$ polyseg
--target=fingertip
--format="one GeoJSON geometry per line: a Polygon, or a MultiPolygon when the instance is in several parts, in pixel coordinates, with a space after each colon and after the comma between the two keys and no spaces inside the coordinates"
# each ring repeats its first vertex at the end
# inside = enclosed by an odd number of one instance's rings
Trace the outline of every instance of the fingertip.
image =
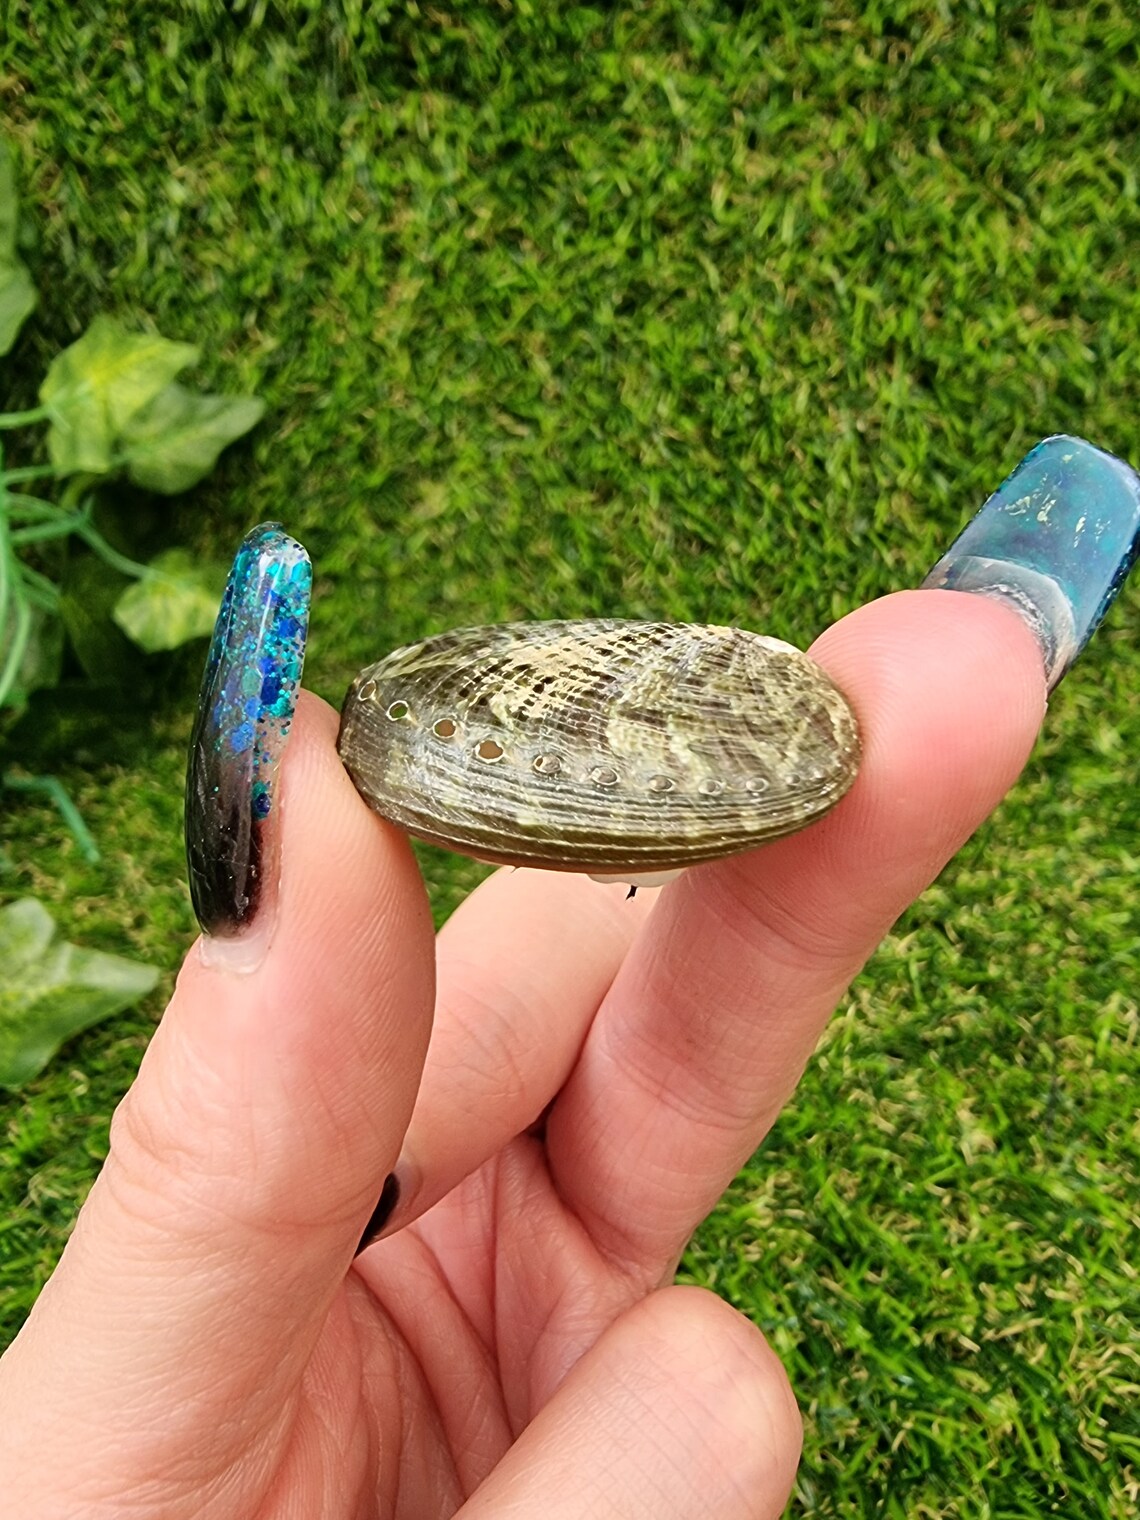
{"type": "Polygon", "coordinates": [[[705,868],[725,909],[734,919],[760,917],[782,935],[798,960],[836,966],[840,981],[854,973],[901,912],[932,880],[1014,784],[1033,747],[1045,709],[1045,678],[1041,651],[1021,618],[998,602],[963,593],[923,590],[896,593],[858,609],[822,634],[810,651],[849,699],[859,722],[863,753],[857,780],[832,812],[808,828],[746,855],[705,868]]]}
{"type": "Polygon", "coordinates": [[[426,890],[407,836],[367,807],[349,778],[336,753],[337,714],[325,701],[304,692],[298,710],[297,742],[282,787],[282,826],[287,856],[283,856],[281,911],[285,936],[305,940],[320,959],[335,955],[338,972],[346,975],[356,965],[363,980],[371,979],[369,964],[378,954],[385,960],[412,961],[432,946],[434,931],[426,890]]]}
{"type": "Polygon", "coordinates": [[[1011,705],[1011,714],[1023,723],[1039,723],[1047,701],[1042,653],[1027,624],[1004,603],[980,596],[935,590],[908,590],[893,593],[860,607],[824,631],[811,646],[810,652],[858,703],[861,697],[905,692],[908,672],[920,667],[928,687],[939,683],[948,691],[972,685],[984,701],[1011,705]]]}
{"type": "Polygon", "coordinates": [[[962,842],[1014,783],[1031,751],[1046,709],[1045,673],[1040,649],[1023,620],[1002,603],[961,593],[922,590],[895,593],[858,609],[822,634],[810,650],[850,699],[859,719],[865,755],[858,780],[829,823],[832,830],[873,838],[906,853],[926,844],[926,853],[945,858],[962,842]]]}

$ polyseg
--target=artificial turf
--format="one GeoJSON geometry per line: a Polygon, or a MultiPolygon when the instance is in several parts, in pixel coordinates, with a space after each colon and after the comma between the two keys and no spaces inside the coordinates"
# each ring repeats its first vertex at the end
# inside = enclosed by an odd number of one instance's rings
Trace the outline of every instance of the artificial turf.
{"type": "MultiPolygon", "coordinates": [[[[1134,459],[1140,371],[1140,26],[1131,3],[646,3],[603,6],[135,3],[7,2],[0,17],[0,110],[19,153],[41,308],[1,372],[5,410],[31,404],[46,361],[100,310],[203,345],[202,384],[263,395],[269,417],[194,496],[144,512],[141,533],[223,558],[249,523],[278,516],[312,549],[318,577],[308,683],[336,702],[354,668],[401,641],[462,622],[604,613],[742,623],[805,644],[825,623],[872,596],[916,583],[967,515],[1038,436],[1068,430],[1134,459]]],[[[795,1515],[1010,1520],[1047,1514],[1123,1520],[1140,1506],[1136,929],[1132,885],[1140,852],[1138,600],[1129,591],[1052,704],[1045,735],[1013,795],[895,930],[853,988],[789,1111],[694,1243],[683,1269],[757,1319],[788,1364],[808,1423],[795,1515]]],[[[175,967],[192,934],[179,840],[181,768],[193,691],[178,662],[171,696],[141,720],[111,691],[95,704],[112,716],[51,757],[105,853],[86,864],[46,804],[3,797],[1,898],[37,892],[73,939],[175,967]]],[[[160,997],[72,1042],[38,1082],[0,1103],[0,1316],[10,1335],[51,1266],[106,1146],[107,1122],[161,1009],[160,997]]],[[[425,851],[428,880],[442,915],[476,879],[477,867],[425,851]]]]}

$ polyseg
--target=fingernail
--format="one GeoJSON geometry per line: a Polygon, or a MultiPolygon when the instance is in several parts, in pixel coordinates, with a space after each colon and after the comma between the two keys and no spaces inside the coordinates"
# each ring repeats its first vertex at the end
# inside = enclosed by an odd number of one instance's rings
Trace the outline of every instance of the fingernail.
{"type": "Polygon", "coordinates": [[[400,1198],[400,1183],[395,1173],[390,1173],[384,1183],[379,1200],[362,1234],[354,1255],[358,1255],[377,1239],[390,1218],[400,1198]]]}
{"type": "Polygon", "coordinates": [[[990,497],[922,583],[926,588],[968,591],[1003,600],[1019,612],[1035,634],[1043,654],[1048,689],[1052,691],[1077,658],[1113,602],[1140,550],[1140,478],[1125,462],[1077,437],[1054,435],[1037,444],[990,497]]]}
{"type": "Polygon", "coordinates": [[[311,565],[305,549],[273,522],[255,527],[239,546],[227,583],[207,659],[189,755],[185,815],[189,883],[194,910],[204,934],[203,954],[247,970],[259,959],[272,916],[275,861],[272,848],[276,779],[296,704],[302,674],[311,584],[311,565]],[[260,948],[250,942],[255,923],[260,948]]]}

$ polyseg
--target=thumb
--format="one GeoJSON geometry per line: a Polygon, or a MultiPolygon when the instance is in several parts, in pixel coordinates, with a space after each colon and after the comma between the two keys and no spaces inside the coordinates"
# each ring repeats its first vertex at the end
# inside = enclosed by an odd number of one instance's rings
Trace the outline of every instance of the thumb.
{"type": "Polygon", "coordinates": [[[3,1364],[0,1472],[40,1460],[42,1479],[62,1438],[73,1474],[87,1442],[93,1462],[109,1435],[121,1452],[124,1433],[168,1426],[224,1442],[218,1412],[240,1408],[246,1437],[270,1424],[296,1385],[383,1181],[397,1158],[422,1069],[433,1001],[433,930],[420,878],[406,841],[364,809],[335,754],[336,715],[320,701],[302,694],[279,780],[281,797],[266,824],[279,832],[271,853],[282,862],[272,939],[257,970],[241,973],[193,949],[134,1086],[114,1117],[109,1155],[56,1272],[3,1364]]]}

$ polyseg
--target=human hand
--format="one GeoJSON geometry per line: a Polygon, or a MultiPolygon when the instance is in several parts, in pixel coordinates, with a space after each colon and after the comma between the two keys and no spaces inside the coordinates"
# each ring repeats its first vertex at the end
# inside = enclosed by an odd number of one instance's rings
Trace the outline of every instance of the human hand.
{"type": "Polygon", "coordinates": [[[498,872],[461,907],[438,937],[433,1029],[433,934],[422,886],[404,838],[365,809],[335,758],[335,716],[314,698],[301,702],[272,818],[281,865],[271,938],[258,969],[242,973],[193,949],[135,1084],[115,1117],[110,1154],[54,1277],[0,1367],[0,1486],[20,1517],[437,1517],[775,1516],[782,1512],[798,1458],[798,1414],[782,1371],[757,1330],[709,1293],[667,1286],[686,1240],[778,1116],[839,996],[900,911],[932,878],[1018,775],[1044,710],[1041,652],[1019,617],[983,597],[915,591],[873,603],[827,631],[813,651],[855,705],[866,751],[858,782],[836,811],[811,829],[626,902],[622,890],[552,873],[498,872]],[[363,1226],[399,1155],[402,1188],[386,1237],[352,1260],[363,1226]]]}

